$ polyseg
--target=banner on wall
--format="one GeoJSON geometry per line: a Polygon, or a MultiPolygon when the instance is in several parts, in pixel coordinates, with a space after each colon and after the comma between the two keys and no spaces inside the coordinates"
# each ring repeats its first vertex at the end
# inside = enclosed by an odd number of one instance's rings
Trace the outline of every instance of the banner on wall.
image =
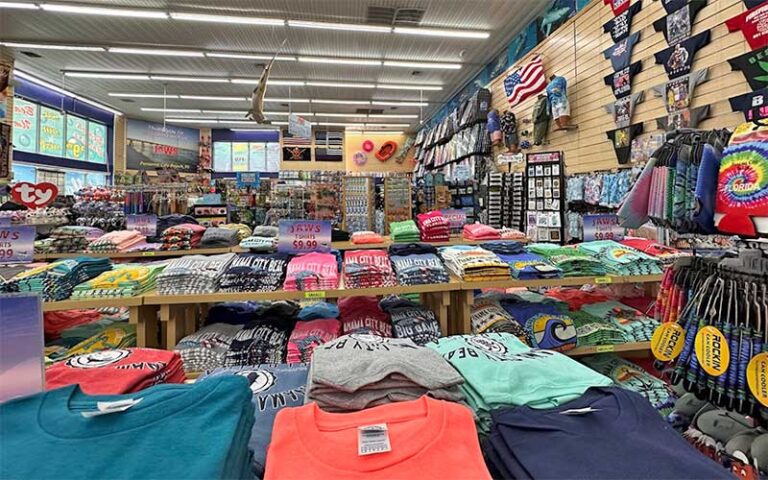
{"type": "Polygon", "coordinates": [[[0,178],[6,178],[10,177],[11,133],[11,126],[7,124],[0,124],[0,178]]]}
{"type": "Polygon", "coordinates": [[[311,138],[311,124],[304,118],[294,114],[290,114],[289,117],[289,126],[288,131],[292,136],[300,138],[304,138],[308,139],[311,138]]]}
{"type": "Polygon", "coordinates": [[[12,89],[10,86],[10,77],[13,67],[11,63],[7,61],[0,61],[0,123],[9,123],[11,120],[11,116],[9,112],[9,105],[12,94],[12,89]]]}
{"type": "Polygon", "coordinates": [[[173,168],[180,172],[196,172],[199,158],[200,131],[196,129],[166,125],[158,123],[132,119],[128,119],[126,136],[127,142],[126,168],[130,170],[152,170],[160,168],[173,168]]]}

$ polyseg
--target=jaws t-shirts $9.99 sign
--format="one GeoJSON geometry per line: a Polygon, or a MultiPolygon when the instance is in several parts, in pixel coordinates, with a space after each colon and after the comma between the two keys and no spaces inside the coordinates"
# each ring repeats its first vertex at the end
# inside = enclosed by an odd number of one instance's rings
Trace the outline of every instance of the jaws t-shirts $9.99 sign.
{"type": "Polygon", "coordinates": [[[617,99],[625,96],[631,93],[633,77],[639,73],[642,69],[642,62],[639,61],[627,67],[604,77],[605,84],[611,87],[614,95],[617,99]]]}
{"type": "Polygon", "coordinates": [[[655,54],[656,63],[663,65],[670,79],[689,74],[691,70],[697,50],[702,47],[708,44],[710,40],[710,31],[705,31],[655,54]]]}
{"type": "Polygon", "coordinates": [[[603,52],[605,58],[610,60],[614,71],[619,71],[629,66],[634,46],[640,41],[640,33],[636,32],[625,39],[617,43],[603,52]]]}
{"type": "Polygon", "coordinates": [[[653,23],[655,31],[663,33],[669,45],[673,45],[689,37],[696,17],[700,10],[706,6],[708,0],[691,0],[690,3],[664,17],[657,20],[653,23]]]}
{"type": "Polygon", "coordinates": [[[732,70],[740,70],[753,90],[757,90],[763,88],[768,87],[768,47],[752,51],[729,60],[728,61],[731,66],[732,70]]]}
{"type": "Polygon", "coordinates": [[[751,49],[756,49],[768,46],[768,3],[764,3],[730,19],[725,22],[730,32],[741,30],[751,49]]]}
{"type": "Polygon", "coordinates": [[[614,42],[618,42],[625,39],[630,34],[633,16],[640,11],[642,4],[641,2],[636,2],[623,13],[617,16],[603,26],[605,32],[610,34],[614,42]]]}

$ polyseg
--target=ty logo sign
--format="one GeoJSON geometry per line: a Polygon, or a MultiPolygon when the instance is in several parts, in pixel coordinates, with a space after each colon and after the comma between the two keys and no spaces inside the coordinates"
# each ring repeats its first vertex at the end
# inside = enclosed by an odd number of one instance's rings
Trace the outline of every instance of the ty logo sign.
{"type": "Polygon", "coordinates": [[[21,182],[14,185],[11,189],[11,197],[17,203],[32,209],[45,207],[54,201],[58,194],[58,190],[57,186],[51,183],[47,182],[36,184],[25,182],[21,182]]]}

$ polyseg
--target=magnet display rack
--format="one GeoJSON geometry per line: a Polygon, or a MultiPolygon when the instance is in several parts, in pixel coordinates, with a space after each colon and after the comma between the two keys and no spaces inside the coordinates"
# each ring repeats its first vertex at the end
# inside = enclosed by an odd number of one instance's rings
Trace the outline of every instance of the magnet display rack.
{"type": "Polygon", "coordinates": [[[412,219],[412,200],[411,179],[407,176],[400,176],[398,177],[385,177],[384,182],[385,226],[386,233],[389,233],[389,223],[407,220],[412,219]]]}
{"type": "Polygon", "coordinates": [[[344,211],[343,229],[352,233],[358,231],[369,231],[374,229],[375,216],[374,201],[374,178],[367,176],[360,176],[356,177],[343,177],[342,203],[344,211]]]}
{"type": "Polygon", "coordinates": [[[549,242],[560,243],[564,242],[565,196],[565,178],[563,152],[542,152],[526,154],[525,214],[526,236],[538,242],[549,242]]]}

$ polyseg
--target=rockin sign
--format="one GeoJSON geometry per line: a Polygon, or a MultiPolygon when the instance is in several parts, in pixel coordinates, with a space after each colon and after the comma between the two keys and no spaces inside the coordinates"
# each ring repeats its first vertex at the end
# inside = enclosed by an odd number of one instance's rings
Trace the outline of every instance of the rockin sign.
{"type": "Polygon", "coordinates": [[[11,196],[14,202],[32,209],[41,208],[51,204],[56,198],[58,194],[58,190],[57,186],[49,182],[45,182],[34,184],[27,182],[21,182],[14,185],[11,189],[11,196]]]}

